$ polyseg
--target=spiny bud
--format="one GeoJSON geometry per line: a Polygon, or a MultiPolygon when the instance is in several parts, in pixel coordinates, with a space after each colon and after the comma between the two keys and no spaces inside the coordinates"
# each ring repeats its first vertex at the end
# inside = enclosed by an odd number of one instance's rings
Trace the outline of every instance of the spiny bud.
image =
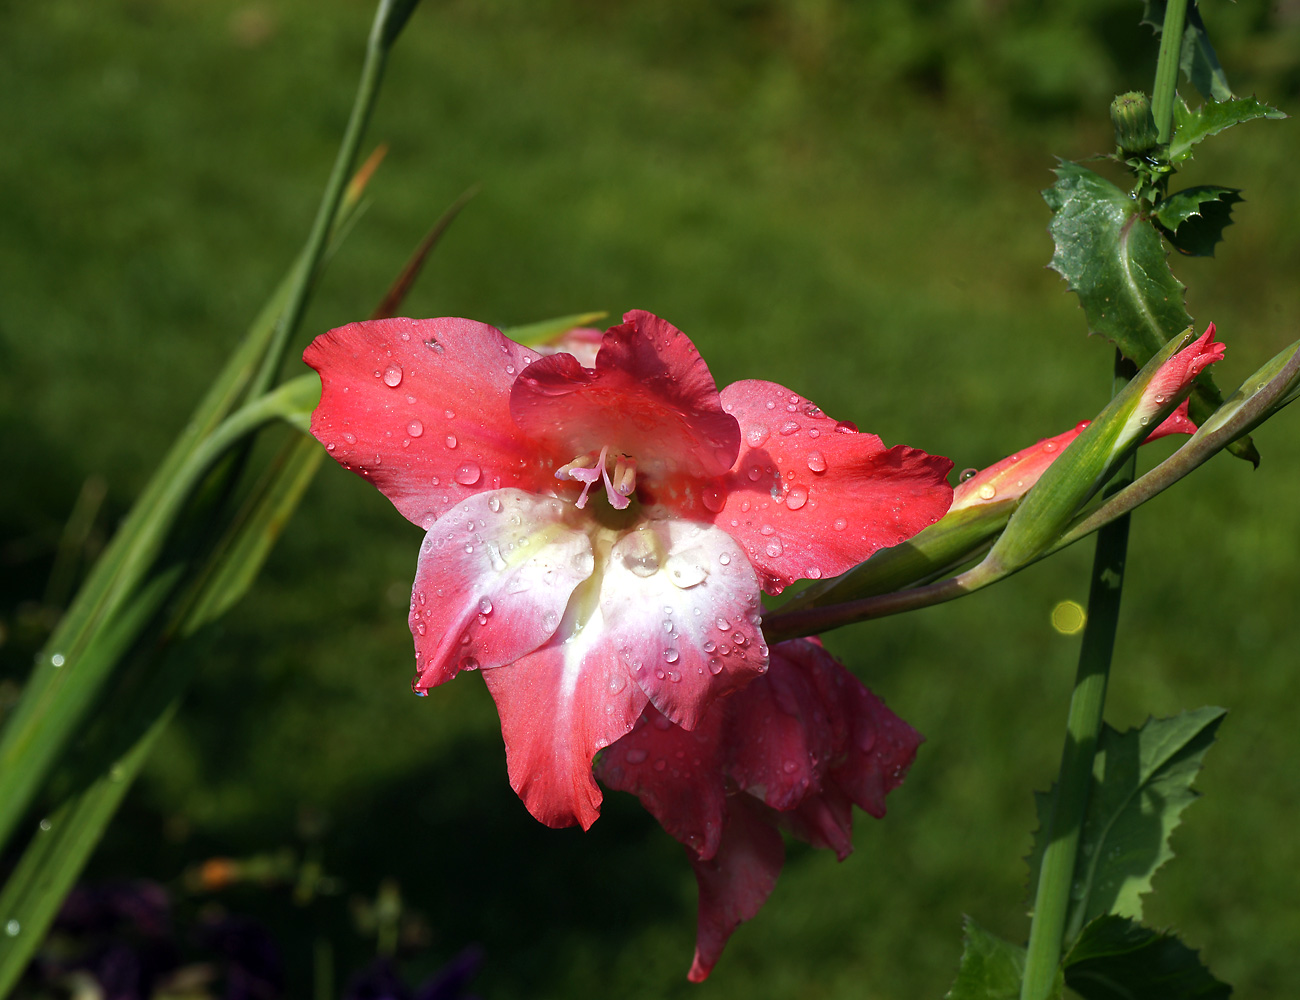
{"type": "Polygon", "coordinates": [[[1109,108],[1114,128],[1116,141],[1124,155],[1144,153],[1158,144],[1158,133],[1148,97],[1142,92],[1130,92],[1116,97],[1109,108]]]}

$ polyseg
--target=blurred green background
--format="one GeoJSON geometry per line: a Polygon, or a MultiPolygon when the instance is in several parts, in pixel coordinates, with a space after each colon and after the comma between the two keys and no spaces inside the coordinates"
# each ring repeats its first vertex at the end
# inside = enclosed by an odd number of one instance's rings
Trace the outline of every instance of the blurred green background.
{"type": "MultiPolygon", "coordinates": [[[[513,324],[588,309],[650,308],[691,334],[720,382],[774,378],[865,429],[978,467],[1097,412],[1109,394],[1110,346],[1084,336],[1083,315],[1054,272],[1042,199],[1055,155],[1077,158],[1112,148],[1106,105],[1117,91],[1150,88],[1157,44],[1132,0],[916,0],[426,1],[398,45],[370,139],[391,144],[368,210],[329,269],[305,328],[312,334],[367,314],[430,222],[466,186],[484,185],[435,255],[405,311],[513,324]]],[[[612,795],[592,832],[544,830],[509,790],[492,702],[475,676],[415,699],[405,611],[419,534],[360,478],[325,467],[255,589],[206,647],[198,683],[88,873],[172,879],[203,858],[314,846],[342,892],[302,910],[282,890],[230,890],[220,900],[272,923],[286,948],[293,996],[309,994],[312,940],[331,938],[342,977],[374,949],[351,931],[348,900],[393,877],[426,924],[425,945],[406,964],[413,977],[476,941],[488,951],[478,988],[485,997],[917,998],[942,996],[956,969],[962,913],[1021,940],[1032,798],[1054,775],[1078,642],[1051,629],[1052,607],[1087,595],[1088,543],[972,599],[832,634],[827,645],[929,739],[883,823],[861,816],[850,861],[796,847],[767,909],[737,933],[707,985],[685,983],[694,935],[695,886],[682,852],[627,796],[612,795]]],[[[0,0],[0,601],[0,714],[13,700],[62,594],[46,590],[59,535],[84,483],[101,476],[108,494],[87,543],[91,551],[129,504],[210,376],[301,245],[346,116],[372,8],[361,0],[54,0],[36,5],[0,0]]],[[[1300,429],[1292,410],[1257,432],[1261,469],[1222,457],[1136,515],[1109,717],[1119,727],[1209,703],[1232,710],[1198,784],[1208,798],[1188,813],[1147,909],[1150,924],[1175,927],[1243,997],[1284,996],[1300,978],[1300,843],[1299,617],[1300,429]]],[[[1299,130],[1264,121],[1207,141],[1180,180],[1246,189],[1217,260],[1175,260],[1198,324],[1214,319],[1230,349],[1214,376],[1229,389],[1300,330],[1299,130]]],[[[1233,87],[1295,111],[1300,90],[1300,6],[1245,0],[1202,10],[1233,87]]]]}

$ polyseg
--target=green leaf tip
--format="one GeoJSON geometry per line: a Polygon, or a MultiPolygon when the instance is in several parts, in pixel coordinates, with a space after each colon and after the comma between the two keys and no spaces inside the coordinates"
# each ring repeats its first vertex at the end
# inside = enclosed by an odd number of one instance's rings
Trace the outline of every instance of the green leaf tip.
{"type": "Polygon", "coordinates": [[[1168,160],[1175,165],[1192,157],[1192,148],[1205,139],[1235,125],[1257,119],[1281,120],[1288,117],[1284,112],[1260,101],[1253,96],[1216,102],[1212,100],[1192,110],[1182,99],[1174,101],[1174,132],[1169,145],[1168,160]]]}
{"type": "Polygon", "coordinates": [[[1158,997],[1162,1000],[1224,1000],[1232,994],[1232,988],[1212,975],[1200,960],[1197,953],[1172,934],[1155,932],[1120,916],[1107,915],[1096,918],[1085,927],[1063,963],[1065,983],[1084,1000],[1127,1000],[1158,997]]]}
{"type": "Polygon", "coordinates": [[[1232,223],[1232,207],[1244,200],[1237,189],[1206,185],[1186,189],[1164,198],[1155,205],[1153,214],[1164,235],[1179,253],[1189,256],[1214,256],[1215,246],[1223,239],[1223,230],[1232,223]]]}

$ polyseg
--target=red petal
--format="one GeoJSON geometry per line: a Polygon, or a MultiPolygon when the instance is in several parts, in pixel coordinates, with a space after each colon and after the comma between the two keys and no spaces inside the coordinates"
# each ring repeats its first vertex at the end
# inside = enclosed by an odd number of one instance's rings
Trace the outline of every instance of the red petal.
{"type": "Polygon", "coordinates": [[[830,666],[818,672],[817,677],[827,704],[838,705],[844,712],[848,726],[847,739],[842,747],[837,747],[837,762],[829,770],[824,783],[837,786],[858,806],[876,818],[885,816],[885,795],[901,784],[924,738],[912,727],[888,709],[884,702],[849,672],[826,654],[830,666]]]}
{"type": "Polygon", "coordinates": [[[1189,400],[1185,400],[1146,438],[1147,443],[1163,437],[1178,434],[1194,434],[1198,429],[1196,425],[1190,418],[1188,411],[1189,400]]]}
{"type": "Polygon", "coordinates": [[[699,889],[699,903],[696,953],[688,977],[692,982],[704,982],[719,958],[729,938],[739,924],[754,917],[772,892],[784,861],[784,848],[781,836],[763,813],[763,808],[744,794],[730,797],[720,846],[715,856],[707,861],[690,856],[699,889]]]}
{"type": "Polygon", "coordinates": [[[658,710],[683,727],[694,728],[714,698],[740,687],[767,668],[767,651],[759,625],[759,586],[753,569],[731,536],[711,525],[679,521],[651,521],[621,536],[609,552],[600,597],[607,648],[615,651],[658,710]]]}
{"type": "Polygon", "coordinates": [[[886,451],[879,438],[828,418],[815,405],[777,384],[752,380],[731,384],[722,391],[723,407],[739,420],[743,437],[741,452],[730,473],[711,484],[701,484],[700,507],[689,515],[709,519],[741,541],[770,593],[776,593],[797,579],[837,575],[868,558],[875,550],[898,544],[940,518],[948,509],[953,494],[945,479],[952,462],[902,445],[886,451]]]}
{"type": "Polygon", "coordinates": [[[709,712],[694,731],[679,728],[649,705],[632,732],[607,747],[596,770],[597,777],[608,787],[637,795],[641,802],[669,834],[689,848],[695,857],[706,859],[715,856],[721,839],[726,800],[720,736],[722,712],[709,712]]]}
{"type": "Polygon", "coordinates": [[[1215,327],[1211,322],[1204,334],[1177,353],[1162,365],[1144,391],[1132,419],[1141,419],[1144,413],[1154,410],[1167,400],[1189,390],[1191,383],[1204,368],[1222,359],[1226,348],[1223,343],[1214,341],[1215,327]]]}
{"type": "Polygon", "coordinates": [[[592,574],[594,564],[590,539],[582,526],[586,519],[570,503],[510,489],[472,496],[436,521],[421,546],[409,618],[420,674],[414,689],[422,691],[451,679],[460,669],[491,668],[507,664],[541,646],[555,633],[574,589],[592,574]]]}
{"type": "Polygon", "coordinates": [[[511,393],[510,411],[519,426],[549,449],[569,457],[596,452],[605,447],[635,457],[639,474],[655,481],[681,472],[693,476],[716,476],[731,466],[740,444],[735,420],[722,411],[716,385],[703,359],[688,338],[665,321],[636,310],[625,315],[625,323],[606,332],[594,369],[585,368],[570,354],[558,353],[537,361],[518,379],[511,393]]]}
{"type": "Polygon", "coordinates": [[[725,737],[730,751],[728,774],[738,785],[778,811],[793,809],[808,795],[820,791],[823,771],[829,766],[834,752],[832,715],[836,710],[835,702],[825,703],[813,676],[785,655],[791,642],[775,647],[768,673],[729,699],[725,707],[729,723],[725,737]]]}
{"type": "Polygon", "coordinates": [[[575,634],[566,621],[549,644],[509,665],[482,671],[500,716],[511,785],[537,820],[556,828],[578,823],[586,830],[598,817],[602,796],[592,776],[591,761],[596,752],[630,731],[647,703],[646,695],[629,679],[625,668],[586,637],[600,631],[599,622],[575,634]]]}
{"type": "Polygon", "coordinates": [[[526,442],[510,418],[509,391],[516,375],[537,356],[487,325],[463,319],[390,319],[346,325],[315,338],[303,359],[322,376],[322,398],[312,417],[311,431],[342,465],[371,480],[408,519],[428,529],[434,519],[466,496],[504,486],[517,486],[537,492],[554,488],[554,458],[526,442]]]}

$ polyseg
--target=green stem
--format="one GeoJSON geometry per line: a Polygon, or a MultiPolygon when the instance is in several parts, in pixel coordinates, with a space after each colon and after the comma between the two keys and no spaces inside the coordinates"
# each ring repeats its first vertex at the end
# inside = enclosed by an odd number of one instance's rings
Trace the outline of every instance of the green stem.
{"type": "Polygon", "coordinates": [[[393,29],[393,3],[383,0],[377,8],[367,44],[364,63],[348,122],[304,250],[296,264],[285,309],[281,312],[268,350],[250,389],[250,399],[260,395],[272,384],[283,363],[285,352],[303,317],[362,139],[377,98],[388,58],[396,33],[393,29]]]}
{"type": "Polygon", "coordinates": [[[1152,111],[1158,134],[1158,141],[1163,144],[1168,143],[1171,139],[1173,108],[1176,94],[1188,0],[1168,0],[1163,25],[1153,92],[1152,111]]]}
{"type": "MultiPolygon", "coordinates": [[[[1091,791],[1093,764],[1103,721],[1104,705],[1119,612],[1130,522],[1127,514],[1098,531],[1088,605],[1088,617],[1082,641],[1076,679],[1068,713],[1066,738],[1045,835],[1047,844],[1040,869],[1021,991],[1021,1000],[1046,1000],[1056,987],[1062,953],[1070,936],[1077,933],[1078,913],[1067,925],[1081,833],[1091,791]]],[[[1109,488],[1113,492],[1133,481],[1137,456],[1132,455],[1109,488]]],[[[1122,357],[1116,353],[1117,381],[1122,357]]]]}

